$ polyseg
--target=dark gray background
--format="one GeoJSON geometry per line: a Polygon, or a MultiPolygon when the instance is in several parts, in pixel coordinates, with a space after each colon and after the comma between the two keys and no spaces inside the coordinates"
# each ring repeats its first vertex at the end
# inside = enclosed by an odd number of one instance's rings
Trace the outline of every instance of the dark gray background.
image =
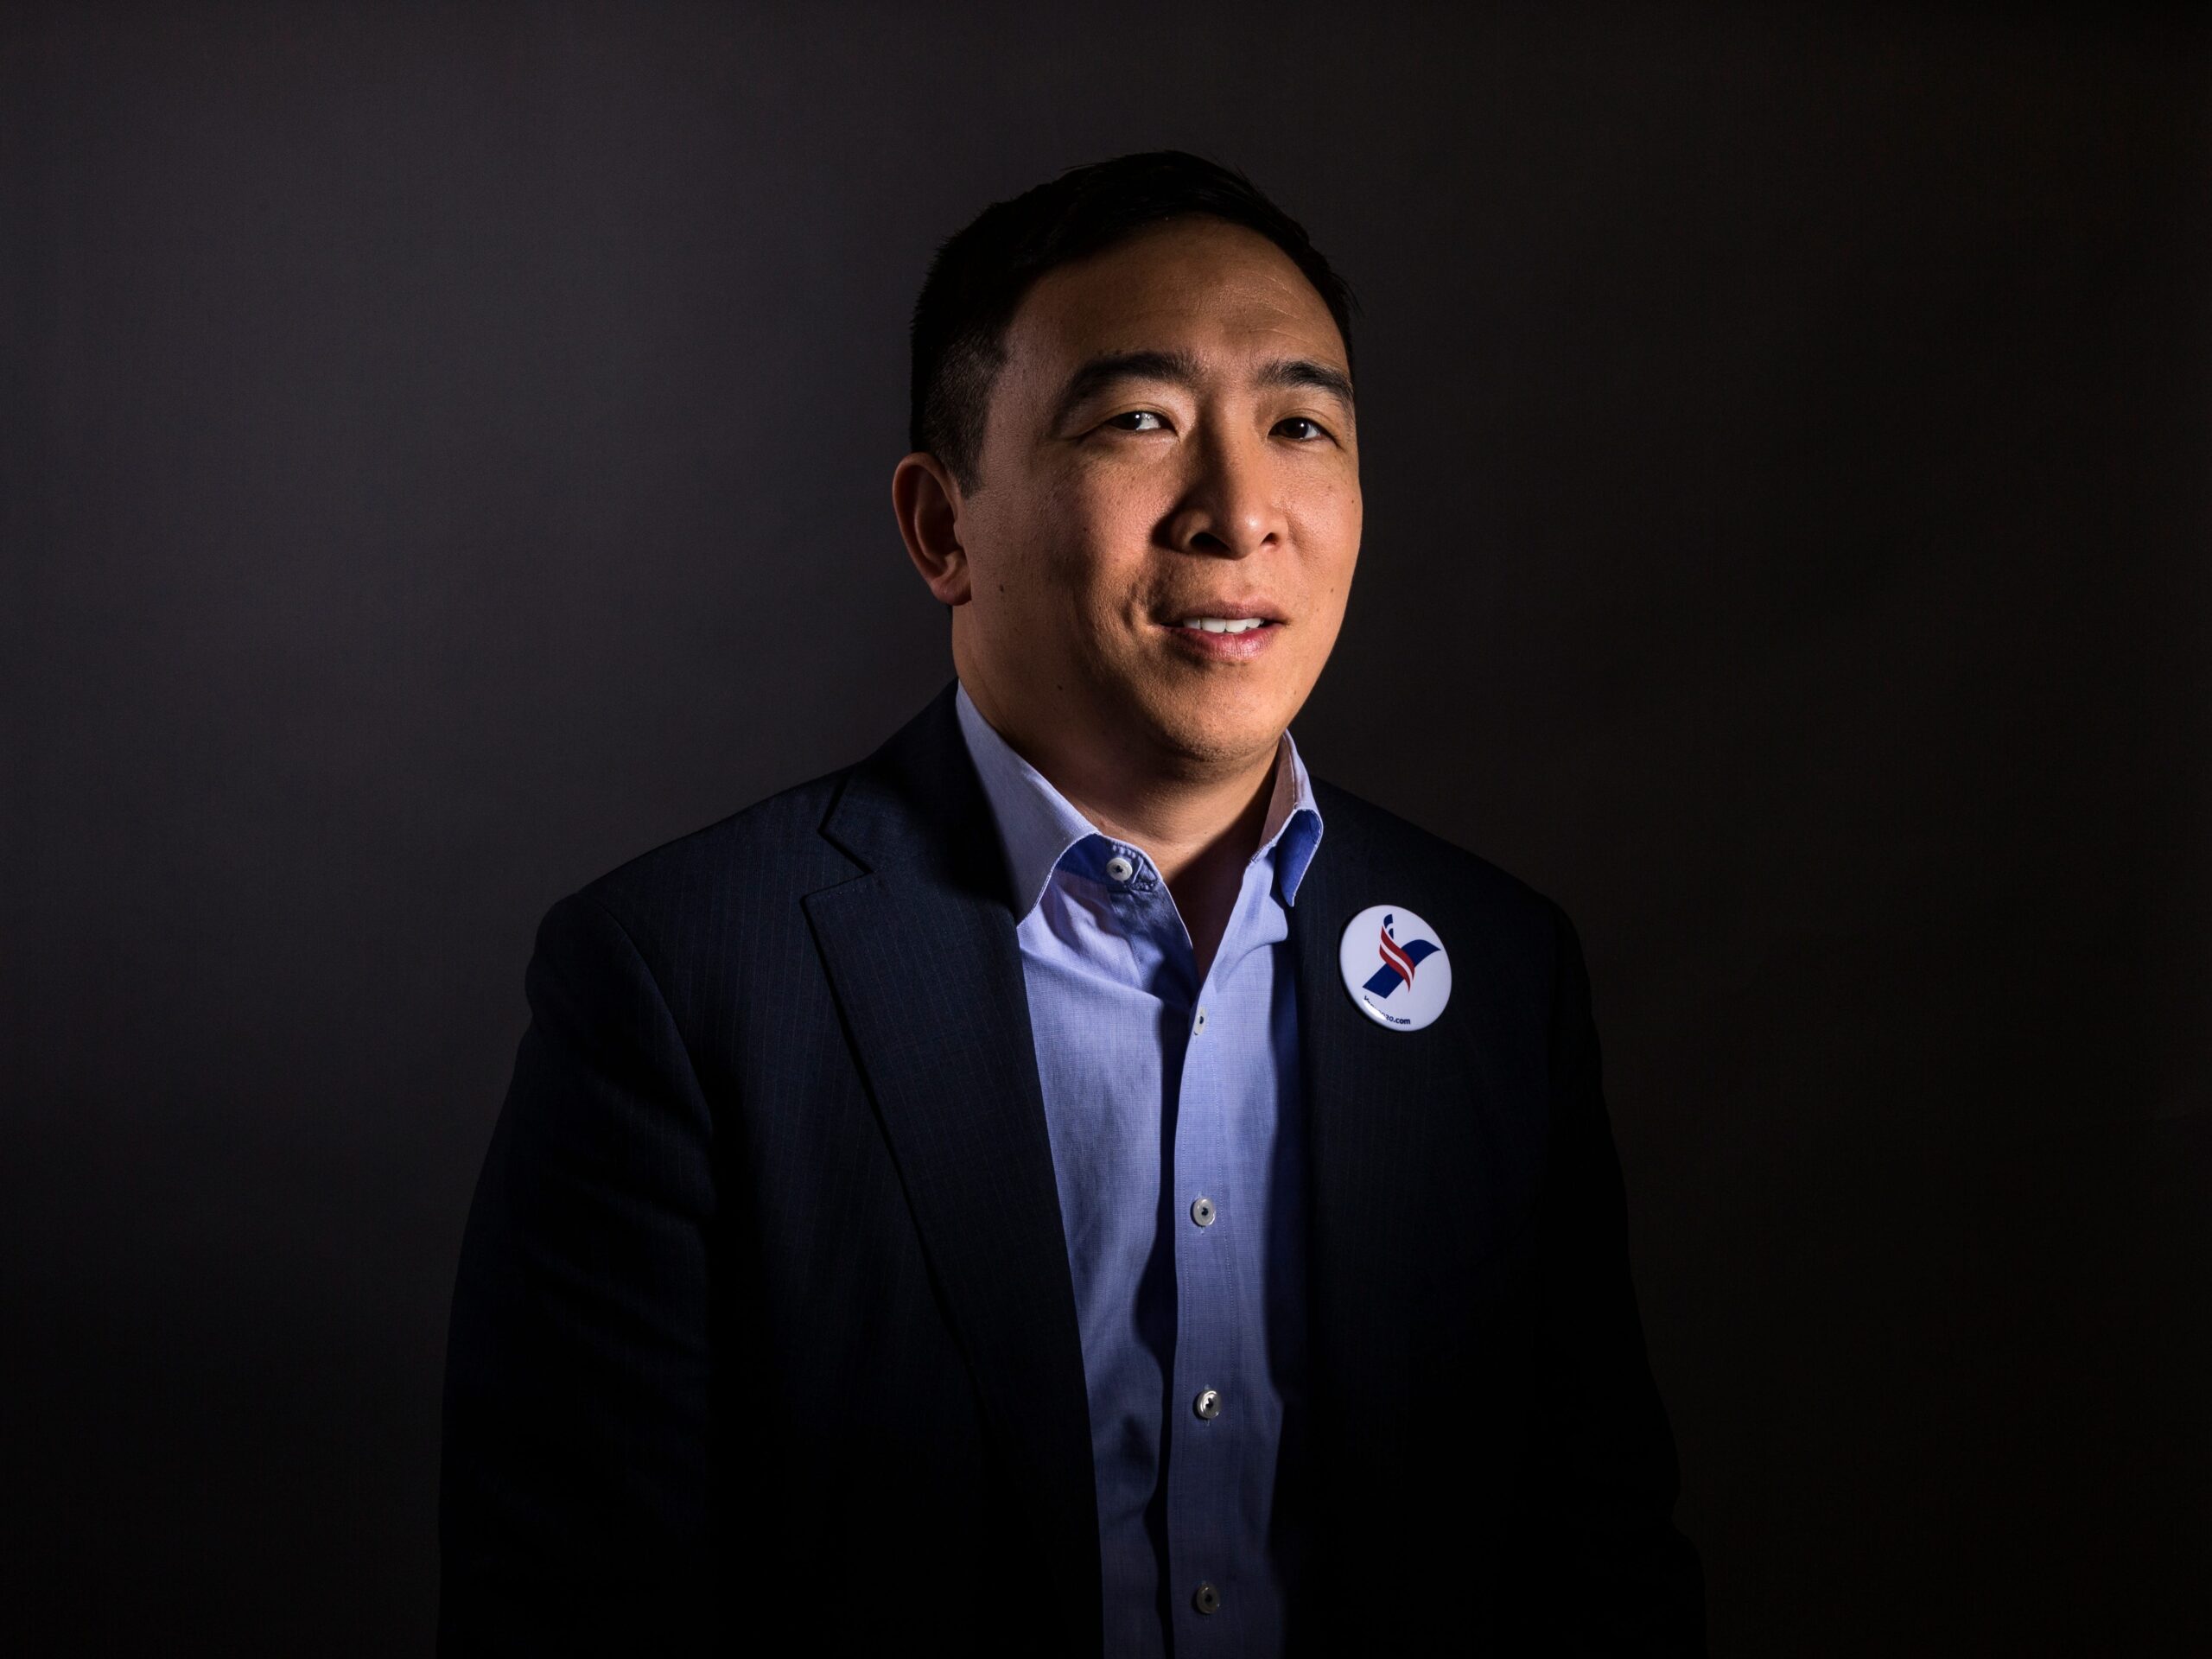
{"type": "Polygon", "coordinates": [[[887,504],[904,429],[904,316],[933,245],[984,204],[1080,160],[1174,143],[1236,162],[1303,217],[1358,287],[1369,535],[1343,645],[1297,733],[1314,767],[1508,866],[1567,905],[1589,943],[1654,1363],[1673,1410],[1722,1655],[2212,1651],[2212,50],[2191,13],[1548,6],[1483,13],[1421,7],[404,8],[11,6],[0,29],[0,673],[5,714],[0,1645],[14,1652],[406,1653],[427,1647],[434,1611],[437,1389],[458,1230],[524,1017],[519,981],[536,918],[555,898],[629,855],[867,751],[948,675],[944,622],[905,564],[887,504]]]}

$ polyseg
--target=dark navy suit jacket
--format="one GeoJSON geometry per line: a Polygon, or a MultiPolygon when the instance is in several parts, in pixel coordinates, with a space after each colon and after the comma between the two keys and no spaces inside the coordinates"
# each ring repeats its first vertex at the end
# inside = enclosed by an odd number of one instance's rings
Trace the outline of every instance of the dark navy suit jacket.
{"type": "MultiPolygon", "coordinates": [[[[948,691],[870,759],[645,855],[558,904],[543,921],[526,981],[532,1016],[475,1196],[461,1264],[448,1362],[442,1520],[442,1652],[1099,1654],[1100,1572],[1084,1375],[1005,863],[948,691]]],[[[1310,1411],[1286,1428],[1280,1501],[1300,1505],[1312,1554],[1291,1611],[1297,1652],[1686,1654],[1703,1650],[1698,1560],[1669,1522],[1677,1479],[1670,1433],[1644,1357],[1582,957],[1558,907],[1499,870],[1355,798],[1318,785],[1327,834],[1292,913],[1309,1164],[1310,1411]],[[1443,1018],[1419,1033],[1384,1031],[1355,1009],[1338,977],[1338,937],[1354,913],[1383,901],[1417,910],[1451,949],[1454,990],[1443,1018]]]]}

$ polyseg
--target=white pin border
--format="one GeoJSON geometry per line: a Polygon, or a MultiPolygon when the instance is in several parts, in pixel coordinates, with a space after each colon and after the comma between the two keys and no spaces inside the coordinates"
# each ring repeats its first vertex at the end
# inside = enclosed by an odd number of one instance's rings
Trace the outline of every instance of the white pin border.
{"type": "Polygon", "coordinates": [[[1363,1014],[1385,1030],[1405,1033],[1424,1029],[1440,1017],[1449,1001],[1452,982],[1450,958],[1440,933],[1417,913],[1402,905],[1384,904],[1363,908],[1347,925],[1339,941],[1339,969],[1347,993],[1363,1014]],[[1386,915],[1394,919],[1393,938],[1402,942],[1426,938],[1438,948],[1415,967],[1414,981],[1389,997],[1376,997],[1364,988],[1382,963],[1379,943],[1386,915]]]}

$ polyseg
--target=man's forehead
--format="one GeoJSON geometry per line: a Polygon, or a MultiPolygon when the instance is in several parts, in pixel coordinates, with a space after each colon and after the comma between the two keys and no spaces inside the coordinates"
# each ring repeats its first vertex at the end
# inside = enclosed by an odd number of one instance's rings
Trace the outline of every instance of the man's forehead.
{"type": "Polygon", "coordinates": [[[1297,266],[1269,240],[1243,227],[1211,220],[1177,221],[1046,274],[1025,297],[1007,330],[1008,354],[1039,370],[1062,368],[1096,357],[1179,350],[1202,359],[1308,357],[1346,366],[1341,337],[1326,305],[1297,266]]]}

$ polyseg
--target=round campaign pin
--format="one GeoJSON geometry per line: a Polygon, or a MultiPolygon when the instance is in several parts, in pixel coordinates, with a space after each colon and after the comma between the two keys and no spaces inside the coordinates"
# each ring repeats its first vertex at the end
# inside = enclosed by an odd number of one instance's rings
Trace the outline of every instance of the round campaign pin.
{"type": "Polygon", "coordinates": [[[1376,1022],[1397,1032],[1420,1030],[1438,1020],[1447,1004],[1452,982],[1449,959],[1435,931],[1416,914],[1400,906],[1373,906],[1360,912],[1345,928],[1340,944],[1340,968],[1345,987],[1356,1004],[1376,1022]]]}

